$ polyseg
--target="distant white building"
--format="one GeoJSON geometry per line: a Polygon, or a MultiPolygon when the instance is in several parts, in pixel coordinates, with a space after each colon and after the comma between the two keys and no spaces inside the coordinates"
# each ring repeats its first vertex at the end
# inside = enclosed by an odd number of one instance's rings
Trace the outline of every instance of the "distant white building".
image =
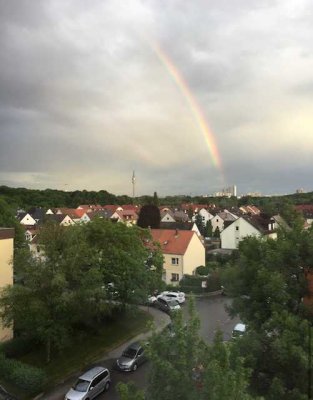
{"type": "Polygon", "coordinates": [[[219,192],[215,192],[214,195],[216,197],[237,197],[237,189],[236,185],[231,186],[223,189],[219,192]]]}

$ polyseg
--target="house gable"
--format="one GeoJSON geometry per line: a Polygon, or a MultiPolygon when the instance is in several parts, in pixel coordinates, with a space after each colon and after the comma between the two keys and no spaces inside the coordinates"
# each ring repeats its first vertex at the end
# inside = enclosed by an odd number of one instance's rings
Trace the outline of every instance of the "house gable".
{"type": "Polygon", "coordinates": [[[262,232],[242,217],[240,217],[223,230],[220,235],[221,241],[221,249],[234,249],[238,248],[240,241],[249,236],[253,236],[260,237],[262,234],[262,232]]]}

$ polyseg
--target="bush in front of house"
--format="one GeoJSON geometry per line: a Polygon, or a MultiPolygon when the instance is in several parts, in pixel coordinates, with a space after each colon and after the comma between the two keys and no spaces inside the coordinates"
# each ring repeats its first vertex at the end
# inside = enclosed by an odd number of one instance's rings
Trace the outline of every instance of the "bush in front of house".
{"type": "Polygon", "coordinates": [[[202,265],[196,268],[196,275],[205,276],[207,276],[209,273],[209,268],[206,266],[202,265]]]}
{"type": "Polygon", "coordinates": [[[185,275],[182,280],[181,279],[179,289],[187,293],[191,292],[195,294],[207,293],[217,291],[221,289],[221,284],[220,277],[218,271],[212,271],[208,277],[191,275],[185,275]],[[203,282],[205,282],[205,287],[203,287],[203,282]]]}
{"type": "Polygon", "coordinates": [[[17,337],[5,342],[3,342],[0,346],[0,350],[4,353],[6,357],[11,358],[17,358],[29,353],[33,350],[36,345],[35,341],[33,339],[22,337],[17,337]]]}
{"type": "Polygon", "coordinates": [[[28,394],[34,394],[39,392],[42,390],[46,377],[44,371],[39,368],[35,367],[29,365],[13,359],[6,358],[4,354],[0,352],[0,376],[4,379],[9,383],[28,394]]]}

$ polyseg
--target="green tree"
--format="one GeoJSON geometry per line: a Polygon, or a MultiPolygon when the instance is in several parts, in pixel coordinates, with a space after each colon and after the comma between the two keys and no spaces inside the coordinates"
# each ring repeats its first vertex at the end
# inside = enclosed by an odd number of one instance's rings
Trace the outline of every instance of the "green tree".
{"type": "Polygon", "coordinates": [[[157,206],[158,208],[160,204],[159,199],[157,193],[158,192],[154,192],[153,199],[153,205],[157,206]]]}
{"type": "Polygon", "coordinates": [[[161,281],[162,262],[157,249],[152,251],[145,246],[145,239],[150,238],[149,232],[136,227],[129,228],[122,224],[116,224],[99,219],[83,226],[65,227],[54,224],[48,224],[41,229],[39,243],[44,252],[44,257],[34,259],[27,249],[22,249],[17,255],[17,284],[4,288],[0,300],[1,317],[6,325],[14,324],[16,331],[29,337],[35,338],[45,345],[47,362],[49,361],[53,350],[65,347],[70,341],[74,327],[80,324],[95,326],[100,319],[109,314],[115,309],[130,303],[138,303],[146,299],[149,290],[156,287],[156,280],[161,281]],[[112,302],[107,283],[114,283],[114,289],[118,294],[118,302],[112,302]],[[151,272],[146,265],[146,259],[151,254],[155,269],[151,272]]]}
{"type": "Polygon", "coordinates": [[[120,381],[117,385],[117,389],[120,399],[121,400],[145,400],[144,392],[138,389],[134,383],[132,382],[125,384],[121,382],[120,381]]]}
{"type": "Polygon", "coordinates": [[[87,243],[93,254],[92,258],[92,262],[97,264],[102,272],[104,284],[113,283],[119,299],[123,304],[136,303],[141,303],[146,300],[147,294],[160,285],[162,275],[163,259],[159,248],[150,248],[145,245],[152,239],[149,230],[144,230],[136,226],[129,227],[120,223],[115,224],[105,220],[99,219],[91,223],[87,224],[84,228],[87,243]],[[154,267],[152,271],[147,266],[148,259],[154,267]]]}
{"type": "Polygon", "coordinates": [[[148,386],[144,397],[142,392],[138,391],[133,384],[119,386],[120,400],[140,400],[144,398],[149,400],[166,400],[170,399],[191,400],[227,400],[231,399],[246,400],[253,400],[247,391],[249,371],[244,367],[242,358],[238,357],[235,347],[223,344],[221,333],[217,335],[213,345],[206,344],[199,336],[199,320],[195,313],[193,300],[189,304],[189,316],[187,322],[183,320],[181,312],[174,315],[170,330],[166,330],[160,334],[154,334],[149,342],[147,349],[151,365],[148,381],[148,386]]]}
{"type": "Polygon", "coordinates": [[[144,228],[159,229],[161,220],[160,212],[159,208],[155,205],[151,204],[147,204],[143,206],[142,205],[139,215],[138,219],[137,224],[139,227],[144,228]]]}
{"type": "Polygon", "coordinates": [[[204,236],[205,234],[205,227],[203,222],[202,217],[200,214],[196,214],[195,218],[195,222],[199,230],[201,235],[204,236]]]}
{"type": "Polygon", "coordinates": [[[15,249],[19,249],[25,245],[25,240],[24,231],[17,219],[15,217],[16,210],[13,206],[8,204],[4,199],[0,198],[0,227],[4,227],[13,228],[15,229],[14,246],[15,249]]]}
{"type": "Polygon", "coordinates": [[[199,336],[199,320],[195,313],[192,300],[189,305],[189,317],[187,323],[183,319],[181,313],[176,313],[172,321],[172,329],[170,333],[155,334],[149,343],[148,351],[151,363],[151,367],[146,398],[150,400],[177,399],[185,400],[200,399],[220,400],[237,399],[251,399],[247,391],[248,379],[248,371],[244,368],[242,360],[233,351],[231,346],[226,346],[222,341],[221,335],[217,336],[212,346],[205,343],[199,336]]]}
{"type": "Polygon", "coordinates": [[[53,224],[42,229],[40,236],[40,246],[44,247],[45,257],[41,259],[35,259],[24,250],[21,256],[18,272],[20,278],[16,284],[5,288],[0,299],[1,315],[6,325],[14,324],[16,331],[20,332],[29,337],[35,338],[46,346],[46,361],[50,361],[52,350],[64,347],[70,340],[74,322],[89,321],[101,313],[103,308],[107,308],[107,303],[102,303],[99,299],[105,299],[105,294],[101,287],[103,283],[101,272],[97,266],[89,264],[92,254],[82,239],[80,227],[64,228],[53,224]]]}
{"type": "Polygon", "coordinates": [[[211,220],[209,220],[206,222],[205,231],[205,237],[212,237],[213,233],[213,229],[211,220]]]}
{"type": "Polygon", "coordinates": [[[245,357],[247,365],[254,370],[251,383],[256,393],[264,395],[266,399],[274,399],[277,393],[282,393],[279,398],[289,400],[301,400],[305,398],[307,389],[306,381],[308,365],[308,326],[307,315],[302,300],[306,293],[306,282],[304,272],[304,268],[313,268],[313,232],[296,229],[289,231],[280,231],[277,240],[264,240],[253,238],[248,238],[241,242],[239,248],[240,259],[226,273],[226,286],[233,300],[230,310],[232,315],[239,314],[242,320],[248,324],[249,332],[240,343],[241,354],[245,357]]]}
{"type": "Polygon", "coordinates": [[[214,237],[219,238],[220,238],[220,230],[218,226],[217,226],[214,232],[214,237]]]}

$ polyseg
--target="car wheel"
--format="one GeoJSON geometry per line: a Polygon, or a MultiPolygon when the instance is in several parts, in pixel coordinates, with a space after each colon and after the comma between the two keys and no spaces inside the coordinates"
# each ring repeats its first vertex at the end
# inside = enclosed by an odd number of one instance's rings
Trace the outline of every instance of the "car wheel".
{"type": "Polygon", "coordinates": [[[138,366],[137,366],[136,362],[133,366],[132,370],[135,371],[136,371],[138,366]]]}
{"type": "Polygon", "coordinates": [[[110,382],[107,382],[105,385],[104,391],[108,391],[110,387],[110,382]]]}

